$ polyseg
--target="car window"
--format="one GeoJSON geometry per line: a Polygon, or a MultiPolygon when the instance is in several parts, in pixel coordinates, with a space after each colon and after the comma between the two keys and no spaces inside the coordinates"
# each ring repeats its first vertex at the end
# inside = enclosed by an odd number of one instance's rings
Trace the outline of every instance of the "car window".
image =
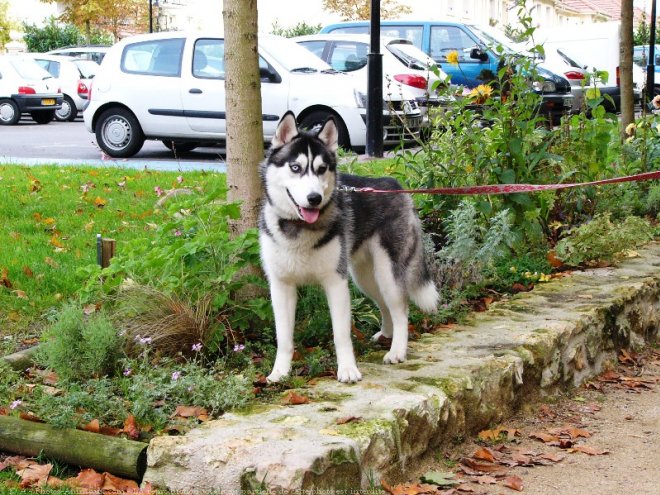
{"type": "Polygon", "coordinates": [[[344,72],[349,72],[358,70],[366,66],[367,60],[368,45],[363,43],[347,41],[337,41],[332,44],[331,51],[329,55],[329,64],[336,70],[344,72]]]}
{"type": "Polygon", "coordinates": [[[447,62],[447,55],[451,52],[458,52],[458,62],[475,62],[469,56],[471,49],[476,46],[475,41],[460,28],[453,26],[432,26],[430,40],[430,55],[436,61],[441,62],[447,62]]]}
{"type": "Polygon", "coordinates": [[[297,43],[304,47],[318,57],[323,59],[323,55],[324,49],[327,43],[326,41],[313,40],[311,41],[302,41],[297,43]]]}
{"type": "Polygon", "coordinates": [[[130,44],[125,47],[122,55],[121,68],[123,72],[173,77],[178,77],[181,73],[181,64],[183,49],[185,42],[185,38],[175,38],[171,39],[162,39],[130,44]]]}
{"type": "Polygon", "coordinates": [[[557,49],[557,53],[564,62],[571,67],[583,69],[585,64],[581,64],[572,57],[567,54],[563,51],[559,49],[557,49]]]}
{"type": "Polygon", "coordinates": [[[386,37],[391,37],[405,39],[411,42],[415,46],[421,49],[423,40],[423,26],[385,26],[381,25],[381,36],[386,37]]]}
{"type": "Polygon", "coordinates": [[[193,62],[192,72],[194,77],[202,78],[221,79],[225,79],[224,62],[224,40],[216,39],[199,39],[195,44],[193,55],[193,62]]]}

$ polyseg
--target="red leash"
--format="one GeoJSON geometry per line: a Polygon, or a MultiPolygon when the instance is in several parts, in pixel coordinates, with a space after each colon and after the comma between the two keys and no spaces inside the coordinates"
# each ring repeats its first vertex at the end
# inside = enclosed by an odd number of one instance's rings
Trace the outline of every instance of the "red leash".
{"type": "Polygon", "coordinates": [[[619,183],[660,179],[660,171],[655,171],[634,175],[628,176],[581,183],[555,184],[540,185],[528,184],[508,184],[494,185],[468,186],[453,188],[406,189],[390,190],[375,189],[367,187],[359,188],[345,186],[341,186],[340,190],[349,192],[372,193],[419,193],[453,195],[507,194],[551,190],[619,183]]]}

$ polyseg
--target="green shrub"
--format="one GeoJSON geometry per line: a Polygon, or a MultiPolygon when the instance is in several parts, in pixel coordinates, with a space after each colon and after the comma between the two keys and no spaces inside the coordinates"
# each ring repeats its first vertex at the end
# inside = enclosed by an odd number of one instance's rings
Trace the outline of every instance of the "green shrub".
{"type": "Polygon", "coordinates": [[[612,263],[617,261],[625,250],[633,249],[653,239],[654,230],[647,220],[637,217],[631,216],[620,222],[615,223],[611,221],[609,213],[595,216],[590,222],[570,230],[566,236],[556,244],[556,256],[566,264],[576,266],[589,262],[603,262],[612,263]]]}
{"type": "Polygon", "coordinates": [[[92,377],[101,377],[111,373],[117,365],[117,360],[122,356],[122,341],[108,316],[103,312],[93,313],[87,316],[79,305],[71,303],[63,307],[58,316],[57,321],[45,330],[42,336],[42,343],[37,354],[37,359],[39,363],[54,370],[60,379],[67,380],[86,380],[92,377]]]}

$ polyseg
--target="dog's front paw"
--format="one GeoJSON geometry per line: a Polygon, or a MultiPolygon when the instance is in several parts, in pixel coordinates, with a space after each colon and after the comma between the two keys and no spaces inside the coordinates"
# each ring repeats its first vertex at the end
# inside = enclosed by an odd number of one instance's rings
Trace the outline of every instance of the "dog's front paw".
{"type": "Polygon", "coordinates": [[[278,383],[281,379],[289,374],[289,372],[288,371],[284,372],[276,369],[273,369],[270,375],[267,376],[267,381],[270,383],[278,383]]]}
{"type": "Polygon", "coordinates": [[[362,376],[356,365],[350,365],[348,366],[343,366],[338,368],[337,373],[337,381],[344,383],[354,383],[361,380],[362,376]]]}
{"type": "Polygon", "coordinates": [[[406,349],[400,350],[390,349],[390,351],[384,356],[383,360],[384,364],[395,364],[404,362],[406,359],[406,349]]]}

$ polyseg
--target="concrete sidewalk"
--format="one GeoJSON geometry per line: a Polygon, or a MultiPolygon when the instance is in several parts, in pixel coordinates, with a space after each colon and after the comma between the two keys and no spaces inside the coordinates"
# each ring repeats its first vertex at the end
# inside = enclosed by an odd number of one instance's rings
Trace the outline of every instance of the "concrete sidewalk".
{"type": "Polygon", "coordinates": [[[657,338],[660,325],[660,244],[654,243],[618,267],[577,272],[491,306],[488,312],[475,314],[470,322],[442,333],[426,334],[410,345],[409,361],[392,367],[381,364],[382,353],[374,353],[360,363],[364,381],[354,385],[345,385],[326,379],[303,391],[313,402],[297,406],[275,405],[243,414],[228,414],[179,437],[156,437],[148,448],[148,467],[144,479],[155,486],[195,493],[219,492],[230,493],[265,490],[292,493],[327,490],[338,493],[380,486],[380,480],[397,481],[426,451],[502,421],[523,404],[541,395],[576,386],[601,371],[622,347],[639,347],[657,338]],[[342,418],[352,417],[358,419],[342,424],[342,418]]]}

